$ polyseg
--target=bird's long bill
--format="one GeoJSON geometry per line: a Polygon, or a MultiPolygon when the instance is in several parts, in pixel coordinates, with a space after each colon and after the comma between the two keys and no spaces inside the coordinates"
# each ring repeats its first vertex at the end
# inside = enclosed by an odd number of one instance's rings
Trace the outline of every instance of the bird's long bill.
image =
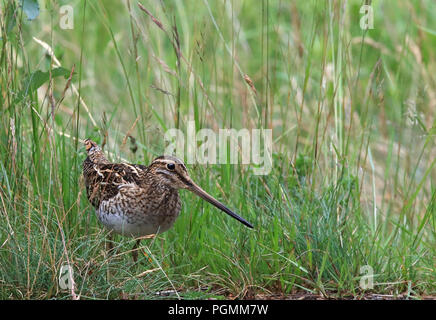
{"type": "Polygon", "coordinates": [[[189,189],[194,193],[200,197],[213,205],[229,215],[240,222],[246,226],[253,229],[253,225],[235,213],[220,202],[214,198],[202,189],[197,185],[196,184],[192,184],[192,185],[189,189]]]}

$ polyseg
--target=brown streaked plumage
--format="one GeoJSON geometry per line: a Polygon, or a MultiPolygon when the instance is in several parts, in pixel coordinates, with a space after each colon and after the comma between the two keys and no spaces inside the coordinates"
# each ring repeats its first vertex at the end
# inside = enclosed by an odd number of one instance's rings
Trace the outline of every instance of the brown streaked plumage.
{"type": "Polygon", "coordinates": [[[88,138],[84,143],[88,155],[83,164],[83,172],[88,198],[96,210],[96,214],[100,222],[107,228],[119,234],[136,237],[141,237],[167,231],[172,226],[179,215],[181,208],[181,203],[178,192],[179,189],[186,189],[194,193],[250,228],[253,226],[207,193],[192,181],[188,174],[185,166],[181,160],[171,156],[161,156],[153,160],[148,167],[143,165],[122,163],[110,163],[99,146],[88,138]]]}

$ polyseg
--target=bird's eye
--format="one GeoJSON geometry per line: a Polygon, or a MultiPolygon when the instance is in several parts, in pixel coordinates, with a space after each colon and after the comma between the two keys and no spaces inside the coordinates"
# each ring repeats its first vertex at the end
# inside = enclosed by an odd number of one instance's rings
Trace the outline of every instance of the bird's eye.
{"type": "Polygon", "coordinates": [[[173,163],[168,163],[167,165],[167,169],[172,170],[176,169],[175,168],[175,164],[173,163]]]}

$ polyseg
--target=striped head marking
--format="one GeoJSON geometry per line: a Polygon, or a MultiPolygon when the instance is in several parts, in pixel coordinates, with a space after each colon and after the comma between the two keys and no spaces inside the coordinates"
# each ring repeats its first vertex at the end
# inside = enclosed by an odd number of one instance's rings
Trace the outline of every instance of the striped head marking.
{"type": "Polygon", "coordinates": [[[108,163],[107,159],[106,159],[102,150],[95,142],[87,138],[84,142],[85,148],[88,155],[91,161],[96,162],[104,163],[108,163]]]}
{"type": "Polygon", "coordinates": [[[171,156],[161,156],[155,159],[154,159],[150,166],[151,171],[152,171],[159,176],[161,181],[170,186],[177,189],[185,189],[193,183],[188,174],[186,167],[183,162],[179,159],[175,157],[171,156]]]}
{"type": "Polygon", "coordinates": [[[89,139],[86,139],[84,142],[85,148],[88,153],[94,151],[91,149],[95,148],[99,147],[98,146],[95,142],[89,139]]]}

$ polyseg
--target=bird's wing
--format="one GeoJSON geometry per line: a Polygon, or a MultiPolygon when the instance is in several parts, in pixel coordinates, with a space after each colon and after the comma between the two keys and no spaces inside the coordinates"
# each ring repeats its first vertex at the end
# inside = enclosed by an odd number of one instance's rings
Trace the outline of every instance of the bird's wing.
{"type": "Polygon", "coordinates": [[[100,164],[85,160],[84,167],[84,175],[88,198],[95,208],[98,208],[101,202],[110,199],[118,194],[120,186],[128,185],[132,188],[136,188],[140,189],[144,187],[144,177],[147,166],[121,163],[110,163],[100,164]]]}

